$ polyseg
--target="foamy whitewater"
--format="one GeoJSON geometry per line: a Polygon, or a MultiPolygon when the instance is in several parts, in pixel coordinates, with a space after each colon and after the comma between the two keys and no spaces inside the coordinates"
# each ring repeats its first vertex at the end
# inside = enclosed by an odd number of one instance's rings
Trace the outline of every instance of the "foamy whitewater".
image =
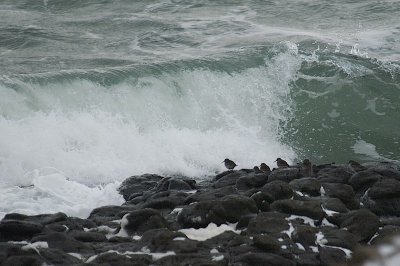
{"type": "Polygon", "coordinates": [[[0,3],[0,144],[0,217],[9,212],[33,214],[61,211],[74,216],[85,217],[97,206],[123,203],[115,188],[128,176],[149,173],[164,175],[183,175],[200,179],[223,170],[223,158],[231,158],[242,168],[251,168],[262,161],[272,166],[277,156],[292,162],[308,157],[315,162],[358,160],[388,160],[396,162],[400,159],[400,46],[400,4],[395,1],[368,1],[349,3],[345,1],[270,1],[266,3],[243,1],[238,4],[189,1],[178,3],[167,1],[131,3],[116,0],[111,3],[46,1],[32,3],[19,0],[0,3]]]}

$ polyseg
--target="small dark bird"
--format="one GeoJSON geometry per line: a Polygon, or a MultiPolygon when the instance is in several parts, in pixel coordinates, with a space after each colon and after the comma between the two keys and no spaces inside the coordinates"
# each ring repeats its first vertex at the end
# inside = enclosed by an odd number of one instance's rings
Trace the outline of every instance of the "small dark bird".
{"type": "Polygon", "coordinates": [[[349,160],[349,166],[353,171],[357,172],[362,171],[367,169],[367,168],[363,166],[359,163],[353,160],[349,160]]]}
{"type": "Polygon", "coordinates": [[[282,158],[277,158],[275,162],[277,162],[278,169],[279,168],[286,168],[290,167],[286,161],[281,159],[282,158]]]}
{"type": "Polygon", "coordinates": [[[254,166],[253,170],[256,174],[261,173],[260,168],[258,166],[254,166]]]}
{"type": "Polygon", "coordinates": [[[312,165],[310,161],[308,160],[310,159],[304,159],[301,165],[302,171],[304,176],[311,176],[312,174],[312,165]]]}
{"type": "Polygon", "coordinates": [[[222,162],[224,163],[226,168],[230,170],[234,169],[237,165],[231,160],[227,158],[222,162]]]}
{"type": "Polygon", "coordinates": [[[268,173],[272,171],[271,170],[269,166],[264,163],[261,163],[260,168],[261,171],[264,172],[268,173]]]}

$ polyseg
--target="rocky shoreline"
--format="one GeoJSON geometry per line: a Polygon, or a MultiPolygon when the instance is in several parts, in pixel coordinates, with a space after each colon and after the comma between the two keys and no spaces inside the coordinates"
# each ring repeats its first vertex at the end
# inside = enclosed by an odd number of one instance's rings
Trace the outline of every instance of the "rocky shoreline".
{"type": "Polygon", "coordinates": [[[305,163],[290,167],[263,171],[258,168],[226,171],[200,183],[185,177],[165,177],[149,174],[127,178],[118,189],[126,201],[122,206],[106,206],[95,209],[87,219],[69,217],[63,213],[29,216],[13,213],[7,214],[0,223],[0,265],[280,265],[341,265],[358,264],[373,252],[365,252],[366,248],[384,243],[388,237],[400,232],[400,170],[397,165],[385,162],[358,164],[353,162],[348,165],[329,164],[309,166],[305,163]]]}

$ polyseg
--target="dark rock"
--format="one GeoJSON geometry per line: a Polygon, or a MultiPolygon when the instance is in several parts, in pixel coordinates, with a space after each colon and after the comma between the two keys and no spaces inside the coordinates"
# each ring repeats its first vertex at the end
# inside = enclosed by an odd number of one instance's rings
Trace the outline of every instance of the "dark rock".
{"type": "Polygon", "coordinates": [[[186,198],[185,203],[185,204],[189,204],[193,202],[208,201],[209,201],[224,197],[224,196],[237,194],[239,193],[235,186],[226,186],[228,187],[224,187],[216,189],[209,188],[204,190],[197,191],[196,193],[191,195],[186,198]]]}
{"type": "Polygon", "coordinates": [[[317,175],[317,179],[319,180],[323,183],[341,183],[346,184],[350,178],[353,174],[350,170],[344,167],[328,167],[330,168],[325,168],[320,170],[317,175]]]}
{"type": "Polygon", "coordinates": [[[88,219],[89,219],[99,225],[102,225],[110,221],[121,219],[127,212],[136,210],[136,207],[130,206],[118,206],[110,205],[108,206],[104,206],[94,209],[90,214],[88,219]]]}
{"type": "Polygon", "coordinates": [[[131,194],[136,193],[141,193],[148,190],[152,189],[156,187],[159,181],[163,179],[163,177],[157,175],[149,174],[144,174],[146,175],[137,176],[133,176],[128,178],[123,181],[121,185],[118,189],[119,193],[123,196],[125,200],[128,200],[131,194]]]}
{"type": "Polygon", "coordinates": [[[368,196],[373,199],[390,198],[396,197],[400,197],[400,181],[399,181],[395,179],[382,179],[374,184],[368,192],[368,196]]]}
{"type": "Polygon", "coordinates": [[[32,238],[32,242],[44,241],[48,243],[49,248],[52,248],[61,250],[68,253],[68,252],[79,253],[81,254],[84,253],[92,252],[93,250],[88,244],[80,242],[67,235],[63,233],[54,232],[54,233],[36,236],[32,238]]]}
{"type": "Polygon", "coordinates": [[[146,209],[137,210],[129,213],[124,216],[121,222],[121,230],[125,230],[128,235],[134,235],[138,233],[142,233],[148,230],[153,229],[162,228],[166,228],[167,226],[165,219],[163,218],[157,210],[153,209],[145,208],[146,209]]]}
{"type": "Polygon", "coordinates": [[[268,182],[277,181],[277,180],[282,181],[287,183],[295,179],[302,177],[301,173],[300,168],[278,168],[280,169],[276,169],[270,173],[268,178],[268,182]]]}
{"type": "Polygon", "coordinates": [[[253,239],[253,245],[261,249],[266,252],[271,252],[273,253],[280,250],[281,248],[281,246],[278,241],[274,238],[267,235],[262,234],[260,235],[255,235],[253,239]]]}
{"type": "Polygon", "coordinates": [[[41,249],[40,252],[40,256],[46,261],[46,265],[73,265],[80,262],[80,260],[75,257],[68,254],[60,250],[56,249],[47,248],[45,249],[41,249]]]}
{"type": "Polygon", "coordinates": [[[178,222],[182,224],[186,228],[193,227],[197,228],[201,227],[205,227],[212,222],[218,225],[228,222],[233,223],[238,222],[241,216],[252,213],[258,212],[258,209],[254,200],[240,195],[229,195],[219,200],[194,203],[188,206],[185,206],[178,216],[178,222]]]}
{"type": "Polygon", "coordinates": [[[258,265],[279,266],[294,266],[297,264],[296,263],[288,259],[281,257],[281,256],[270,253],[255,253],[249,252],[236,258],[236,261],[245,263],[247,265],[258,265]]]}
{"type": "Polygon", "coordinates": [[[320,181],[314,178],[308,177],[299,179],[292,180],[289,184],[289,185],[293,190],[302,192],[311,196],[319,196],[320,194],[321,185],[320,181]]]}
{"type": "Polygon", "coordinates": [[[400,226],[400,217],[380,217],[381,224],[384,226],[387,225],[400,226]]]}
{"type": "Polygon", "coordinates": [[[43,265],[44,261],[38,256],[10,256],[12,257],[8,257],[2,264],[2,266],[38,266],[43,265]]]}
{"type": "Polygon", "coordinates": [[[109,252],[98,255],[92,262],[96,265],[101,265],[122,266],[146,266],[151,264],[152,263],[152,259],[150,255],[140,254],[129,254],[129,258],[128,256],[121,255],[115,252],[109,252]]]}
{"type": "Polygon", "coordinates": [[[359,203],[355,198],[355,193],[353,189],[350,185],[338,183],[323,183],[323,187],[327,196],[340,199],[349,209],[355,209],[359,207],[359,203]]]}
{"type": "Polygon", "coordinates": [[[306,216],[316,220],[322,220],[324,217],[324,213],[321,207],[318,203],[317,201],[303,201],[284,199],[286,200],[280,200],[273,202],[270,206],[272,210],[274,210],[289,214],[293,214],[301,216],[306,216]]]}
{"type": "Polygon", "coordinates": [[[156,187],[156,191],[165,191],[172,190],[185,191],[189,191],[193,189],[192,184],[190,184],[184,180],[177,178],[167,177],[165,178],[164,178],[160,181],[159,182],[156,187]]]}
{"type": "Polygon", "coordinates": [[[239,178],[243,176],[244,176],[248,175],[242,171],[234,171],[222,177],[215,182],[214,181],[213,187],[216,188],[221,188],[223,187],[235,185],[239,178]]]}
{"type": "Polygon", "coordinates": [[[289,187],[288,183],[281,181],[273,181],[264,185],[260,190],[262,192],[269,195],[272,200],[272,201],[291,198],[293,196],[293,192],[291,188],[289,187]]]}
{"type": "Polygon", "coordinates": [[[3,219],[0,224],[0,241],[8,241],[12,240],[16,241],[29,240],[35,235],[39,234],[45,227],[39,223],[32,222],[20,220],[9,220],[3,219]]]}
{"type": "Polygon", "coordinates": [[[359,241],[367,241],[378,231],[380,224],[379,218],[374,214],[370,211],[366,209],[361,209],[342,214],[340,214],[340,227],[345,228],[350,232],[357,236],[359,241]]]}
{"type": "Polygon", "coordinates": [[[316,238],[316,234],[317,234],[319,229],[316,228],[311,226],[305,225],[296,225],[293,234],[292,238],[294,242],[297,242],[301,244],[305,247],[312,245],[315,245],[316,238]]]}
{"type": "Polygon", "coordinates": [[[376,214],[382,216],[400,216],[400,182],[394,179],[385,178],[377,182],[368,190],[366,192],[362,198],[362,202],[365,207],[369,209],[376,214]]]}
{"type": "Polygon", "coordinates": [[[357,244],[358,237],[353,234],[345,230],[329,227],[324,227],[320,229],[324,237],[324,238],[327,242],[322,244],[324,244],[329,246],[333,246],[345,248],[352,250],[357,244]]]}
{"type": "Polygon", "coordinates": [[[319,247],[319,256],[321,264],[321,266],[330,266],[347,265],[346,260],[345,254],[342,250],[334,248],[323,247],[319,247]]]}
{"type": "Polygon", "coordinates": [[[260,191],[252,195],[251,198],[252,199],[256,202],[257,206],[258,207],[260,211],[268,211],[270,210],[270,206],[269,202],[271,202],[273,201],[270,195],[271,194],[267,194],[260,191]]]}
{"type": "Polygon", "coordinates": [[[366,190],[379,180],[380,180],[384,177],[372,170],[366,170],[364,171],[358,172],[351,176],[349,180],[349,184],[357,191],[364,191],[366,190]]]}
{"type": "Polygon", "coordinates": [[[319,258],[317,254],[313,252],[309,252],[311,253],[306,253],[298,254],[296,260],[297,266],[321,266],[319,258]]]}
{"type": "Polygon", "coordinates": [[[238,189],[239,190],[244,191],[248,190],[252,188],[257,188],[262,186],[267,183],[268,177],[268,175],[266,174],[258,173],[256,174],[250,174],[246,176],[241,176],[236,182],[236,186],[238,189]]]}
{"type": "Polygon", "coordinates": [[[370,240],[372,245],[383,244],[385,244],[389,242],[393,237],[393,236],[398,235],[400,234],[400,226],[386,225],[381,228],[374,237],[370,240]]]}
{"type": "Polygon", "coordinates": [[[13,213],[7,214],[5,215],[4,220],[17,220],[30,222],[34,223],[38,223],[44,225],[67,220],[67,215],[63,213],[59,212],[58,213],[52,214],[43,214],[31,216],[26,215],[17,213],[13,213]]]}
{"type": "Polygon", "coordinates": [[[237,171],[232,170],[228,170],[226,171],[225,171],[216,175],[215,178],[215,180],[218,180],[227,175],[233,173],[237,171]]]}
{"type": "Polygon", "coordinates": [[[270,234],[274,236],[280,234],[281,232],[289,229],[288,222],[284,219],[289,216],[278,212],[263,212],[258,214],[255,218],[251,219],[248,225],[247,229],[249,233],[254,234],[270,234]]]}
{"type": "Polygon", "coordinates": [[[182,205],[184,205],[185,201],[187,197],[187,194],[179,191],[165,191],[167,192],[157,193],[146,199],[144,203],[141,206],[141,208],[166,209],[173,209],[177,206],[182,205]]]}
{"type": "Polygon", "coordinates": [[[104,234],[94,232],[90,232],[78,231],[74,230],[70,232],[69,235],[75,239],[82,242],[102,242],[107,241],[107,239],[104,234]]]}
{"type": "Polygon", "coordinates": [[[317,199],[313,199],[319,201],[323,208],[327,210],[333,211],[341,213],[345,213],[349,211],[348,210],[342,201],[336,198],[322,197],[321,197],[317,199]]]}

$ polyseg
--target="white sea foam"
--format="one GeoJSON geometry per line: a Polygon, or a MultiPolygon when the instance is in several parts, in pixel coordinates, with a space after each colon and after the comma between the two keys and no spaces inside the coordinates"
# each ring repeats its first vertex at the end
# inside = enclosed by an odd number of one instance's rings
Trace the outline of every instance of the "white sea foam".
{"type": "Polygon", "coordinates": [[[293,150],[280,142],[281,126],[291,117],[290,83],[296,76],[301,61],[297,53],[296,44],[286,43],[286,50],[267,60],[265,66],[250,68],[234,74],[204,70],[182,71],[178,73],[147,77],[107,87],[89,81],[79,80],[41,85],[13,81],[19,90],[0,84],[0,213],[15,211],[30,214],[44,212],[63,211],[70,215],[85,217],[93,207],[108,204],[121,204],[121,199],[115,190],[120,180],[135,174],[152,173],[168,175],[177,173],[193,177],[202,177],[223,170],[222,159],[229,157],[241,167],[252,167],[255,162],[272,163],[277,156],[293,161],[295,154],[293,150]],[[23,189],[17,186],[32,186],[23,189]]]}

